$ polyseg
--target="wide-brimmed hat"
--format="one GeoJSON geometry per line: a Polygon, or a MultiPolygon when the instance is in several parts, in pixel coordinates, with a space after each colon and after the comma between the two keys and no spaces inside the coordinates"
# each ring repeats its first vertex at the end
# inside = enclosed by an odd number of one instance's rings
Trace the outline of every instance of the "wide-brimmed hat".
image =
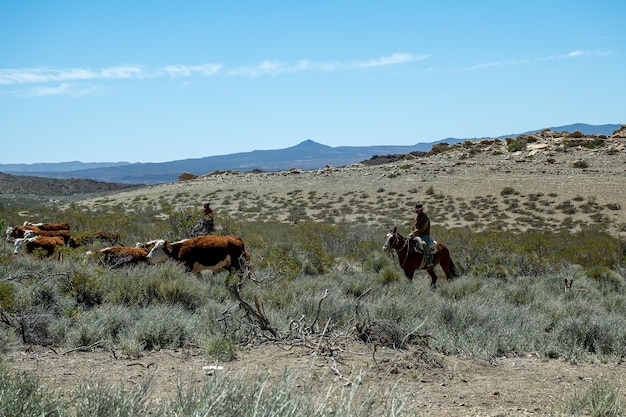
{"type": "Polygon", "coordinates": [[[423,205],[421,204],[416,204],[415,207],[416,212],[418,210],[423,210],[423,205]]]}

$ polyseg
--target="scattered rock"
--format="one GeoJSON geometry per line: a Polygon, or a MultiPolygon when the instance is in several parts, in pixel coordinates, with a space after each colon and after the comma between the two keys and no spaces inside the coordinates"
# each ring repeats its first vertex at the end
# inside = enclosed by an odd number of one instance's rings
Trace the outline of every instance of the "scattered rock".
{"type": "Polygon", "coordinates": [[[193,180],[193,179],[197,179],[199,176],[195,174],[185,172],[179,175],[178,180],[179,182],[193,180]]]}

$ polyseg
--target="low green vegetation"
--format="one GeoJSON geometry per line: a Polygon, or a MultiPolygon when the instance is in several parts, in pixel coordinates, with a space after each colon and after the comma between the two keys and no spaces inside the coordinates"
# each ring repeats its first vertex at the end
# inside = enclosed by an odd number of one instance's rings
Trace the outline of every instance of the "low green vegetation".
{"type": "MultiPolygon", "coordinates": [[[[381,247],[387,230],[338,221],[313,221],[294,209],[289,222],[243,220],[219,214],[216,222],[223,234],[242,235],[255,267],[252,279],[206,274],[200,280],[171,263],[110,270],[84,260],[84,249],[64,248],[61,261],[35,257],[12,257],[12,246],[0,242],[0,359],[11,344],[62,346],[67,349],[90,346],[135,359],[144,351],[199,346],[207,359],[219,363],[236,359],[240,346],[274,340],[297,340],[305,332],[320,343],[333,343],[341,335],[372,342],[371,323],[393,323],[401,337],[390,338],[389,348],[420,346],[440,353],[486,359],[534,352],[546,360],[558,358],[573,363],[590,360],[621,362],[626,355],[626,243],[598,227],[583,227],[577,233],[563,228],[531,227],[524,232],[487,227],[477,232],[465,227],[446,229],[433,226],[433,236],[447,244],[462,276],[451,282],[440,281],[437,292],[429,292],[425,273],[419,271],[411,283],[403,276],[395,254],[382,254],[381,247]],[[574,278],[573,288],[566,292],[563,281],[574,278]],[[416,328],[426,337],[409,334],[416,328]]],[[[362,393],[357,405],[352,392],[360,387],[338,388],[337,395],[310,396],[315,381],[306,379],[293,389],[293,375],[288,372],[270,384],[267,375],[248,376],[246,381],[215,376],[202,385],[184,386],[173,397],[154,402],[145,387],[122,387],[95,380],[77,388],[72,400],[44,390],[38,381],[26,375],[15,375],[0,361],[0,415],[95,415],[166,415],[396,415],[414,415],[414,410],[402,408],[405,398],[398,394],[384,396],[362,393]]],[[[64,211],[48,207],[24,207],[47,221],[67,221],[78,231],[92,229],[119,230],[126,245],[161,237],[176,239],[184,237],[198,216],[194,212],[165,207],[167,216],[138,199],[132,212],[117,207],[87,212],[74,207],[64,211]]],[[[577,394],[561,406],[569,413],[605,410],[593,415],[622,415],[626,411],[618,398],[624,398],[616,381],[577,394]]],[[[486,196],[473,202],[475,221],[479,222],[497,196],[486,196]]],[[[547,197],[537,194],[526,197],[506,186],[500,196],[538,203],[547,197]]],[[[15,210],[4,207],[0,214],[0,225],[16,224],[15,210]]],[[[553,208],[569,213],[590,201],[576,200],[553,208]]],[[[314,200],[316,195],[294,192],[292,198],[314,200]]],[[[343,196],[358,205],[364,193],[343,196]]],[[[431,186],[425,195],[437,195],[431,186]]],[[[450,198],[445,204],[462,204],[450,198]]]]}

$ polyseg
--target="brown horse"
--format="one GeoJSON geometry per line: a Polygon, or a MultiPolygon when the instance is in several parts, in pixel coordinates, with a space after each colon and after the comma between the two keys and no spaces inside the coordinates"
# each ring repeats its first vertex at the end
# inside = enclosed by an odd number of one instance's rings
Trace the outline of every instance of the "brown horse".
{"type": "Polygon", "coordinates": [[[435,265],[440,265],[444,272],[448,281],[455,277],[459,276],[448,249],[444,243],[436,242],[436,250],[433,254],[433,265],[427,268],[423,252],[416,251],[409,241],[397,232],[397,227],[392,230],[389,228],[386,238],[383,250],[388,251],[393,248],[398,255],[400,264],[407,278],[411,281],[416,270],[420,269],[427,271],[431,278],[430,290],[436,290],[437,275],[434,271],[435,265]]]}

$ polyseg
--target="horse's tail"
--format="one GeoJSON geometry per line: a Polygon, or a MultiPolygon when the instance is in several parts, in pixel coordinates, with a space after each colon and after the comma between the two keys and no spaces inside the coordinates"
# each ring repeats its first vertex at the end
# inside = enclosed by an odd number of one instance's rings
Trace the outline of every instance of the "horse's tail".
{"type": "Polygon", "coordinates": [[[450,271],[451,277],[456,278],[460,276],[458,269],[457,270],[456,266],[451,258],[450,259],[450,271]]]}

